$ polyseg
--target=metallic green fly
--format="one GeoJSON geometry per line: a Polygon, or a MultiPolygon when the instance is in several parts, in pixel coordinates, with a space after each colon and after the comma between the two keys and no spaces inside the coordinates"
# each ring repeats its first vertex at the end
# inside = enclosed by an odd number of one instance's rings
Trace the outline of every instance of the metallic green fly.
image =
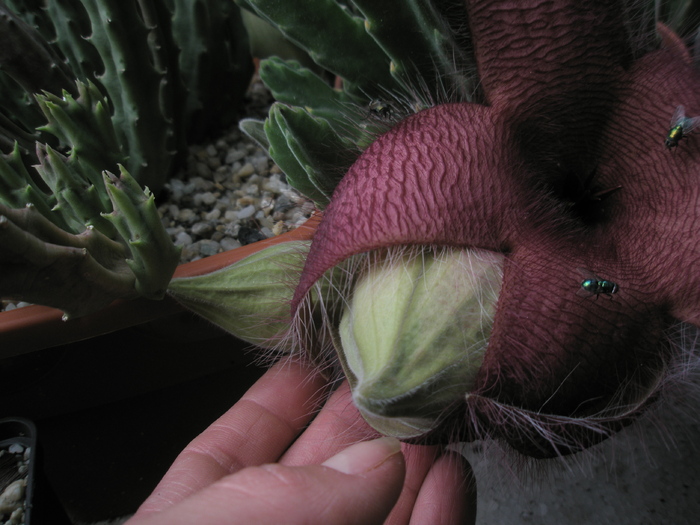
{"type": "Polygon", "coordinates": [[[689,118],[685,116],[685,106],[679,105],[674,112],[671,120],[670,129],[667,134],[665,141],[665,145],[669,150],[678,146],[679,141],[683,139],[689,133],[700,125],[700,117],[695,117],[689,118]]]}
{"type": "Polygon", "coordinates": [[[600,278],[592,273],[582,268],[578,268],[579,272],[586,278],[580,282],[581,292],[587,295],[606,295],[611,296],[619,291],[619,286],[614,282],[600,278]]]}
{"type": "Polygon", "coordinates": [[[394,112],[394,108],[390,103],[377,99],[370,101],[368,106],[369,112],[372,116],[378,117],[382,119],[388,119],[392,117],[394,112]]]}

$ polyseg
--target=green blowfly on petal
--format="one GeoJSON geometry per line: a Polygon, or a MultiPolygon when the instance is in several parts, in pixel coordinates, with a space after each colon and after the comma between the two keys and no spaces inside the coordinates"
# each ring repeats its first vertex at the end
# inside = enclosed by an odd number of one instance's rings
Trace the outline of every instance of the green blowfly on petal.
{"type": "Polygon", "coordinates": [[[685,109],[683,105],[679,105],[674,112],[671,121],[670,128],[665,139],[664,144],[669,150],[678,146],[679,142],[700,125],[700,117],[686,117],[685,113],[685,109]]]}
{"type": "Polygon", "coordinates": [[[470,389],[481,364],[491,326],[502,275],[502,256],[494,253],[447,249],[440,253],[426,251],[397,257],[390,255],[381,264],[372,264],[356,284],[353,296],[344,312],[339,329],[341,360],[350,382],[355,403],[369,424],[384,434],[406,439],[421,435],[435,427],[442,415],[470,389]]]}

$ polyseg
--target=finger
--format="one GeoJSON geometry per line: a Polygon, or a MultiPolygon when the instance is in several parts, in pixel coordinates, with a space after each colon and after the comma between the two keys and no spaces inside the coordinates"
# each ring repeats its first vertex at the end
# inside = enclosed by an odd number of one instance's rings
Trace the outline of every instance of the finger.
{"type": "Polygon", "coordinates": [[[428,523],[472,525],[476,522],[476,481],[470,465],[461,455],[453,452],[448,452],[439,457],[431,467],[425,479],[417,496],[412,516],[410,521],[411,525],[419,525],[428,523]]]}
{"type": "Polygon", "coordinates": [[[321,463],[341,450],[353,444],[380,436],[364,421],[353,403],[349,386],[346,380],[331,396],[308,428],[280,459],[280,463],[290,466],[321,463]]]}
{"type": "Polygon", "coordinates": [[[174,525],[200,523],[211,525],[286,524],[321,523],[329,525],[380,525],[389,512],[399,494],[403,480],[404,464],[398,441],[392,438],[383,438],[373,441],[361,443],[344,450],[321,465],[291,467],[278,464],[247,468],[220,480],[213,485],[159,514],[130,522],[131,525],[174,525]]]}
{"type": "Polygon", "coordinates": [[[408,524],[414,511],[418,495],[431,468],[441,452],[441,448],[436,446],[426,446],[403,444],[402,448],[406,463],[406,478],[399,498],[397,503],[391,512],[386,522],[387,525],[404,525],[408,524]]]}
{"type": "Polygon", "coordinates": [[[277,364],[267,371],[235,405],[188,445],[180,454],[153,493],[138,510],[139,514],[160,511],[209,485],[215,481],[244,467],[276,461],[313,416],[322,397],[322,392],[325,381],[304,364],[287,359],[277,364]]]}
{"type": "MultiPolygon", "coordinates": [[[[366,424],[353,404],[349,385],[345,381],[330,398],[309,427],[281,458],[280,463],[287,465],[301,465],[319,463],[351,444],[377,437],[378,433],[366,424]]],[[[407,525],[411,519],[418,495],[428,474],[436,460],[442,452],[443,448],[403,444],[402,448],[406,459],[406,478],[398,501],[387,521],[388,525],[407,525]]]]}

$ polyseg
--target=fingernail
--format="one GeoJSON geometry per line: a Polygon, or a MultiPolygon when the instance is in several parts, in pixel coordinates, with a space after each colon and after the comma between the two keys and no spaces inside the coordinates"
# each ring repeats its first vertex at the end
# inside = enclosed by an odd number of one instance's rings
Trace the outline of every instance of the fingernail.
{"type": "Polygon", "coordinates": [[[354,475],[366,472],[379,466],[390,457],[400,452],[401,448],[400,441],[392,437],[383,437],[370,441],[358,443],[347,448],[325,461],[322,465],[326,466],[346,474],[354,475]]]}

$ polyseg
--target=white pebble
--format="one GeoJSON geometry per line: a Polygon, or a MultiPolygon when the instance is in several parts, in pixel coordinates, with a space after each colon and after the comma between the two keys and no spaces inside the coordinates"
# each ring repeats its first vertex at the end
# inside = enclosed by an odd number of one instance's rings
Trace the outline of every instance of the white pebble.
{"type": "Polygon", "coordinates": [[[246,194],[252,196],[261,194],[260,193],[260,189],[258,185],[256,184],[251,183],[251,184],[246,185],[245,190],[246,194]]]}
{"type": "Polygon", "coordinates": [[[230,149],[227,154],[225,158],[225,163],[228,165],[232,165],[236,162],[244,158],[246,154],[246,150],[234,149],[230,149]]]}
{"type": "Polygon", "coordinates": [[[23,500],[26,484],[27,483],[26,479],[19,479],[9,484],[0,496],[0,514],[13,512],[17,506],[23,500]]]}
{"type": "Polygon", "coordinates": [[[199,244],[199,251],[202,256],[210,256],[220,252],[220,245],[218,242],[211,240],[202,240],[199,244]]]}
{"type": "Polygon", "coordinates": [[[196,165],[196,173],[201,177],[207,178],[211,176],[211,170],[210,168],[206,163],[202,162],[198,162],[196,165]]]}
{"type": "Polygon", "coordinates": [[[171,194],[171,198],[175,201],[180,201],[183,197],[185,185],[182,180],[176,179],[171,179],[167,185],[165,186],[169,188],[171,194]]]}
{"type": "Polygon", "coordinates": [[[201,204],[205,204],[208,206],[215,203],[218,196],[214,193],[208,191],[203,193],[199,193],[194,196],[194,206],[198,206],[201,204]]]}
{"type": "Polygon", "coordinates": [[[253,175],[254,172],[255,174],[255,170],[252,163],[246,163],[246,164],[242,166],[240,170],[236,173],[236,176],[244,178],[253,175]]]}
{"type": "Polygon", "coordinates": [[[251,204],[247,206],[241,210],[237,212],[237,216],[239,220],[247,219],[251,217],[255,214],[256,210],[255,206],[251,204]]]}
{"type": "Polygon", "coordinates": [[[219,219],[221,215],[221,210],[217,208],[216,208],[211,211],[205,214],[204,218],[209,221],[214,221],[219,219]]]}
{"type": "Polygon", "coordinates": [[[187,233],[183,231],[178,234],[177,235],[175,239],[174,244],[177,246],[186,246],[192,244],[192,237],[187,233]]]}
{"type": "Polygon", "coordinates": [[[271,192],[275,194],[280,194],[283,190],[287,188],[286,184],[282,182],[278,175],[274,175],[263,184],[263,189],[271,192]]]}
{"type": "Polygon", "coordinates": [[[222,249],[225,251],[232,250],[241,247],[241,243],[237,240],[230,237],[224,237],[219,241],[222,249]]]}
{"type": "Polygon", "coordinates": [[[213,189],[214,183],[201,177],[196,177],[190,180],[193,185],[194,183],[194,189],[198,191],[209,191],[213,189]]]}
{"type": "Polygon", "coordinates": [[[284,221],[279,221],[274,224],[274,225],[272,229],[273,234],[275,235],[279,235],[285,231],[285,226],[284,221]]]}
{"type": "Polygon", "coordinates": [[[4,525],[24,525],[24,507],[20,506],[13,511],[8,521],[6,521],[4,525]]]}
{"type": "Polygon", "coordinates": [[[196,215],[193,210],[188,208],[184,208],[179,211],[177,218],[178,221],[185,223],[191,222],[196,219],[196,215]]]}
{"type": "Polygon", "coordinates": [[[191,229],[192,234],[199,236],[203,236],[209,233],[213,230],[213,227],[210,223],[201,221],[194,224],[191,229]]]}
{"type": "Polygon", "coordinates": [[[260,174],[266,174],[268,170],[268,158],[265,156],[261,156],[259,157],[255,157],[252,161],[256,172],[260,174]]]}
{"type": "Polygon", "coordinates": [[[198,250],[199,246],[195,244],[189,244],[183,246],[181,254],[181,260],[192,261],[197,260],[201,258],[198,250]]]}
{"type": "Polygon", "coordinates": [[[169,236],[174,238],[175,237],[180,233],[185,231],[185,228],[181,226],[175,226],[177,227],[172,227],[166,228],[166,232],[169,236]]]}

